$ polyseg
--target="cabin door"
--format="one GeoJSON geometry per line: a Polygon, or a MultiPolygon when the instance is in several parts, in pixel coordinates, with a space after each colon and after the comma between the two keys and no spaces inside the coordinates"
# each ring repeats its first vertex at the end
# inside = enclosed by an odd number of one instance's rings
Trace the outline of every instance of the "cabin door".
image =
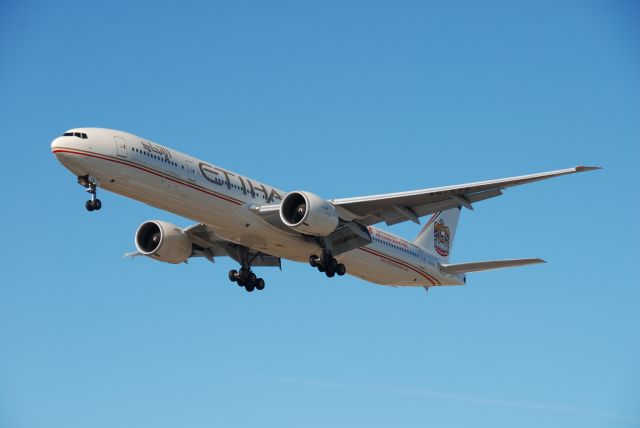
{"type": "Polygon", "coordinates": [[[125,139],[121,137],[116,136],[114,137],[116,146],[117,156],[124,158],[127,158],[126,144],[126,140],[125,139]]]}

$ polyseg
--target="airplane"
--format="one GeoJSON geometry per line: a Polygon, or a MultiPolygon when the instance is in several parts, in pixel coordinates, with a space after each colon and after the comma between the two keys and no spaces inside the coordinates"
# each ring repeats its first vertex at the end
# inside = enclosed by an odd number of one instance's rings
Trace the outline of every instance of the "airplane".
{"type": "Polygon", "coordinates": [[[564,175],[600,169],[596,167],[583,166],[515,177],[395,193],[333,199],[325,199],[308,191],[285,191],[126,132],[102,128],[75,128],[54,139],[51,144],[52,152],[61,164],[72,172],[90,195],[84,206],[89,211],[98,211],[103,207],[96,190],[104,189],[195,221],[194,225],[184,228],[159,220],[146,221],[139,226],[134,237],[136,250],[128,256],[146,256],[159,261],[176,264],[185,262],[192,257],[202,257],[212,262],[218,257],[230,257],[241,266],[228,272],[229,279],[249,292],[265,289],[265,281],[253,272],[253,267],[281,267],[281,259],[308,263],[328,277],[348,274],[379,285],[424,287],[465,285],[467,273],[541,263],[545,260],[534,258],[457,263],[449,261],[460,213],[463,208],[472,210],[477,202],[500,196],[506,188],[564,175]],[[424,216],[430,216],[412,242],[373,226],[380,223],[390,226],[407,221],[418,223],[424,216]]]}

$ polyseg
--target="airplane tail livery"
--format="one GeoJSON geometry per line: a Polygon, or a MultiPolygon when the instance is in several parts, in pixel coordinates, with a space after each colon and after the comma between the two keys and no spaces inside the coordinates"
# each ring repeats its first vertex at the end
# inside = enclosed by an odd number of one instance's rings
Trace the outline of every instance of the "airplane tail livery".
{"type": "Polygon", "coordinates": [[[461,211],[461,207],[458,207],[434,213],[422,229],[414,240],[414,244],[432,255],[437,260],[440,271],[445,274],[456,276],[461,276],[462,282],[466,281],[465,277],[467,273],[497,269],[522,266],[532,264],[545,263],[543,259],[536,258],[497,260],[451,264],[448,263],[452,248],[456,230],[461,211]]]}
{"type": "Polygon", "coordinates": [[[421,230],[413,242],[417,246],[430,253],[435,256],[438,261],[446,263],[449,259],[461,210],[459,206],[443,211],[434,213],[429,220],[421,230]]]}

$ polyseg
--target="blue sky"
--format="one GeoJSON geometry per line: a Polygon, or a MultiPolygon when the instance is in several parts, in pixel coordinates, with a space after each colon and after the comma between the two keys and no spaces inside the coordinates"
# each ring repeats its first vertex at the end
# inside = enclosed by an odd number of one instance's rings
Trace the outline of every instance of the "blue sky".
{"type": "MultiPolygon", "coordinates": [[[[349,2],[42,2],[4,0],[0,5],[0,132],[4,162],[1,172],[3,243],[0,247],[0,427],[353,426],[632,427],[640,425],[640,294],[635,268],[639,252],[637,172],[640,134],[639,6],[632,1],[349,2]],[[537,172],[582,164],[603,166],[605,170],[524,186],[463,212],[452,257],[455,262],[517,257],[544,257],[549,264],[471,275],[468,286],[424,290],[378,287],[350,277],[328,280],[306,265],[285,262],[283,271],[260,269],[268,289],[250,295],[229,283],[225,273],[235,265],[226,259],[213,265],[199,259],[176,267],[145,259],[125,260],[121,254],[132,250],[134,229],[146,219],[162,219],[186,226],[188,221],[116,195],[101,192],[102,212],[89,214],[83,207],[86,194],[50,154],[49,142],[66,129],[83,126],[109,127],[126,130],[287,190],[305,189],[329,198],[405,190],[537,172]]],[[[390,230],[411,238],[418,227],[409,223],[390,230]]]]}

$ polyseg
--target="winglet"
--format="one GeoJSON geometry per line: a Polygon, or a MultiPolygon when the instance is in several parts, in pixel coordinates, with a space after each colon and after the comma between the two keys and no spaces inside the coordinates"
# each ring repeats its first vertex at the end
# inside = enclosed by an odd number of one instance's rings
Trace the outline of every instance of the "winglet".
{"type": "Polygon", "coordinates": [[[602,167],[596,166],[577,166],[574,168],[576,172],[584,172],[588,171],[599,170],[603,169],[602,167]]]}

